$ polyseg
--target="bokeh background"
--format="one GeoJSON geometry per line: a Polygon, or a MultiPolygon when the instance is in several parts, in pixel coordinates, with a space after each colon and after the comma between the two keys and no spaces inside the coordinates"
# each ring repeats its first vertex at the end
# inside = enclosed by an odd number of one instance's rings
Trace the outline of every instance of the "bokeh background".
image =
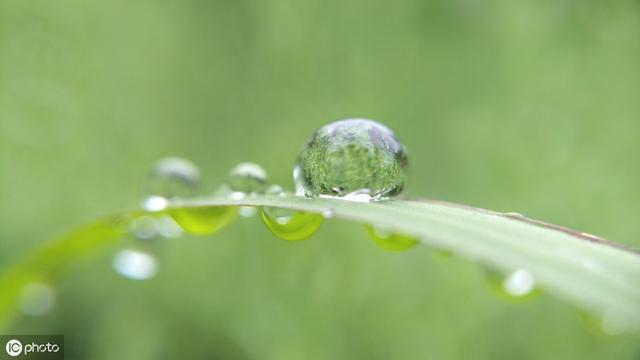
{"type": "MultiPolygon", "coordinates": [[[[244,1],[84,1],[0,0],[0,269],[4,269],[50,237],[96,216],[138,205],[150,165],[168,154],[190,158],[202,168],[205,190],[213,191],[238,161],[254,161],[266,167],[273,182],[292,188],[291,171],[298,152],[314,129],[332,120],[356,116],[376,119],[391,127],[410,150],[411,176],[406,195],[449,200],[502,211],[513,211],[638,246],[638,204],[640,200],[640,2],[628,0],[494,1],[244,1]]],[[[68,359],[471,359],[640,359],[639,338],[604,335],[589,316],[549,295],[517,304],[501,300],[487,284],[483,268],[454,256],[446,260],[423,248],[392,254],[373,246],[360,225],[332,219],[309,241],[293,244],[275,239],[256,218],[243,218],[214,237],[188,237],[156,244],[160,267],[156,278],[139,283],[116,275],[110,265],[115,249],[109,249],[75,266],[56,284],[57,305],[46,316],[18,316],[2,333],[64,333],[68,359]]]]}

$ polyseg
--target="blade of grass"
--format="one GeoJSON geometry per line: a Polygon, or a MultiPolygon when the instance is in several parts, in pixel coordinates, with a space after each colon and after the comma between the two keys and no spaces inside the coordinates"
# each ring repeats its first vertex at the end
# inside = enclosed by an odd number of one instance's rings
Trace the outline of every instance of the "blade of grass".
{"type": "MultiPolygon", "coordinates": [[[[589,235],[515,215],[508,215],[471,207],[437,201],[421,200],[391,200],[372,203],[364,203],[322,198],[307,199],[292,195],[274,196],[261,195],[237,199],[200,199],[175,201],[170,208],[202,208],[222,206],[269,206],[316,213],[330,213],[335,217],[367,224],[382,225],[386,228],[416,237],[423,243],[458,255],[503,271],[508,271],[523,268],[534,274],[537,283],[558,297],[596,313],[625,320],[625,327],[640,328],[640,273],[640,255],[630,248],[589,235]]],[[[87,250],[112,242],[123,235],[123,229],[111,232],[110,227],[116,228],[113,222],[99,222],[96,228],[88,226],[55,241],[30,260],[17,266],[0,280],[0,322],[14,303],[20,289],[28,280],[28,270],[55,271],[87,250]]]]}

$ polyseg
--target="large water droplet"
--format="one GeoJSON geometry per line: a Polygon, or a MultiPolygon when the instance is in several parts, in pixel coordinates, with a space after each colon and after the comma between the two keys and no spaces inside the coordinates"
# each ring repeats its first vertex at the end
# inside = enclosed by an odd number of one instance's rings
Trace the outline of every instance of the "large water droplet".
{"type": "Polygon", "coordinates": [[[169,157],[160,160],[156,163],[150,175],[146,191],[147,193],[142,205],[145,210],[152,211],[163,211],[168,205],[170,199],[180,197],[188,197],[194,195],[198,186],[200,177],[200,173],[197,167],[191,161],[177,157],[169,157]]]}
{"type": "Polygon", "coordinates": [[[143,252],[129,249],[125,249],[118,252],[114,258],[113,263],[114,270],[121,275],[127,278],[135,280],[146,280],[154,277],[157,271],[157,266],[155,257],[153,255],[143,252]]]}
{"type": "Polygon", "coordinates": [[[34,282],[25,286],[22,290],[20,295],[19,304],[20,310],[27,315],[38,316],[46,314],[53,308],[56,298],[54,289],[49,284],[38,282],[34,282]]]}
{"type": "Polygon", "coordinates": [[[170,210],[170,214],[177,223],[187,232],[198,235],[206,235],[216,233],[233,222],[238,217],[238,207],[222,206],[214,206],[211,207],[174,208],[170,210]]]}
{"type": "Polygon", "coordinates": [[[349,119],[330,123],[317,130],[308,142],[299,157],[294,173],[294,181],[296,185],[296,193],[308,196],[326,196],[339,197],[356,200],[374,200],[399,194],[404,186],[407,157],[404,147],[388,128],[374,121],[365,119],[349,119]]]}
{"type": "Polygon", "coordinates": [[[414,246],[419,242],[413,237],[389,231],[381,227],[375,227],[370,225],[366,225],[367,232],[375,244],[386,250],[398,251],[405,250],[414,246]]]}
{"type": "Polygon", "coordinates": [[[261,218],[268,229],[275,235],[282,239],[292,241],[297,241],[307,239],[318,231],[324,219],[322,215],[312,213],[300,212],[296,212],[284,209],[276,208],[268,208],[266,207],[261,209],[261,218]]]}
{"type": "Polygon", "coordinates": [[[258,193],[264,193],[268,185],[268,179],[266,171],[260,166],[254,163],[246,162],[244,163],[240,163],[231,170],[228,177],[228,185],[231,191],[247,194],[258,193]]]}

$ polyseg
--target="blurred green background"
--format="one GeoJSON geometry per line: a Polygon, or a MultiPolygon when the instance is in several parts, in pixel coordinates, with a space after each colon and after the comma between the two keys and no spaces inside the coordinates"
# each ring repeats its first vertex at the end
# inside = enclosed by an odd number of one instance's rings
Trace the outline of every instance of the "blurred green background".
{"type": "MultiPolygon", "coordinates": [[[[448,200],[503,211],[514,211],[637,246],[640,192],[640,1],[332,1],[78,1],[0,0],[0,270],[7,267],[46,239],[101,214],[137,206],[149,168],[156,159],[172,154],[189,158],[200,166],[210,191],[223,182],[226,172],[239,161],[253,161],[265,166],[273,182],[292,188],[291,171],[298,152],[314,129],[332,120],[356,116],[376,119],[391,127],[410,150],[411,178],[406,194],[448,200]]],[[[275,239],[256,218],[242,219],[215,237],[187,237],[158,244],[159,276],[141,283],[121,278],[110,269],[115,248],[77,265],[57,284],[57,303],[52,312],[42,317],[19,316],[3,333],[65,334],[67,359],[358,359],[640,359],[639,338],[604,336],[581,311],[546,294],[529,302],[511,303],[494,296],[480,267],[459,258],[443,259],[422,248],[403,253],[386,253],[371,243],[360,225],[332,219],[310,241],[293,244],[275,239]]]]}

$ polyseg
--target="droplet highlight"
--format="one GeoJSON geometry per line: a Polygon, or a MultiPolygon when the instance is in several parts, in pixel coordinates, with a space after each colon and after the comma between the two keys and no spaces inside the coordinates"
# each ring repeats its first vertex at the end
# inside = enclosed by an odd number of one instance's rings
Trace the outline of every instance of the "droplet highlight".
{"type": "Polygon", "coordinates": [[[369,201],[397,195],[402,191],[406,175],[407,159],[405,148],[396,138],[392,131],[380,123],[366,119],[346,119],[325,125],[315,132],[301,153],[293,173],[297,194],[308,196],[328,196],[357,201],[369,201]]]}
{"type": "Polygon", "coordinates": [[[262,220],[268,229],[275,235],[283,240],[294,241],[298,241],[306,239],[310,237],[318,231],[324,220],[324,216],[314,213],[298,212],[277,208],[269,208],[265,207],[260,210],[262,220]]]}
{"type": "Polygon", "coordinates": [[[386,250],[395,251],[399,251],[406,250],[418,244],[418,240],[416,238],[406,235],[390,231],[381,227],[366,225],[365,227],[370,237],[376,245],[386,250]]]}

